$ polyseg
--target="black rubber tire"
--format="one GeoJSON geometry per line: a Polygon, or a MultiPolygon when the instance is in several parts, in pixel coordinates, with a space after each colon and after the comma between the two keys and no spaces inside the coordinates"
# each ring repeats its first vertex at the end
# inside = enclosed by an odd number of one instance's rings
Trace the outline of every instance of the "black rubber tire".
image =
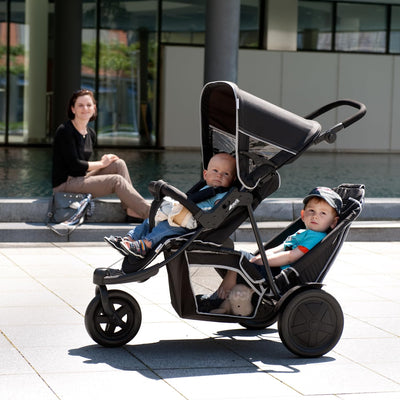
{"type": "Polygon", "coordinates": [[[262,330],[272,325],[276,322],[276,318],[272,319],[273,320],[263,322],[259,321],[251,321],[253,320],[243,321],[239,323],[242,327],[243,327],[249,330],[262,330]]]}
{"type": "Polygon", "coordinates": [[[302,357],[319,357],[325,354],[335,347],[342,334],[344,322],[343,313],[340,305],[334,297],[326,292],[319,289],[309,289],[294,296],[287,304],[279,315],[278,324],[278,329],[281,340],[286,347],[293,353],[302,357]]]}
{"type": "Polygon", "coordinates": [[[85,326],[88,333],[93,340],[99,344],[106,347],[116,347],[124,345],[133,339],[136,335],[140,328],[142,318],[140,306],[134,298],[126,292],[118,290],[111,290],[108,293],[110,303],[118,316],[124,323],[122,327],[117,323],[112,321],[105,313],[101,301],[100,295],[96,295],[88,305],[85,314],[85,326]]]}
{"type": "Polygon", "coordinates": [[[239,324],[249,330],[262,330],[274,324],[278,320],[278,315],[275,309],[275,304],[269,301],[263,300],[259,306],[257,313],[254,319],[241,321],[239,324]]]}

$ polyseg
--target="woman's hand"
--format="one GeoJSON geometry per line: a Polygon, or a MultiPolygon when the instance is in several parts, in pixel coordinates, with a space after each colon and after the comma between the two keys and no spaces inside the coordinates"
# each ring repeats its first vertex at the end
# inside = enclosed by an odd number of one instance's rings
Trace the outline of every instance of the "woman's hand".
{"type": "Polygon", "coordinates": [[[106,154],[102,156],[101,161],[103,169],[105,167],[106,167],[115,161],[119,159],[120,158],[116,155],[114,154],[106,154]]]}

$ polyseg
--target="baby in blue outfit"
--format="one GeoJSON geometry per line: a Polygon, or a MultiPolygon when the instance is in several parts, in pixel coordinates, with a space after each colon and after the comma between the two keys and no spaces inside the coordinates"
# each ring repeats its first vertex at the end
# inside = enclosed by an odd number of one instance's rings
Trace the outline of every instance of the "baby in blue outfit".
{"type": "MultiPolygon", "coordinates": [[[[123,238],[105,237],[104,239],[124,255],[133,255],[140,258],[145,257],[148,251],[167,237],[178,236],[185,234],[191,229],[194,221],[193,217],[186,208],[181,207],[181,211],[178,215],[174,215],[170,218],[160,221],[151,231],[148,219],[133,229],[123,238]]],[[[236,161],[234,157],[226,153],[218,153],[211,158],[208,164],[207,169],[203,170],[203,177],[206,184],[199,190],[197,198],[202,198],[201,193],[213,193],[211,196],[201,201],[194,201],[200,209],[206,210],[210,209],[224,196],[229,187],[231,187],[236,178],[236,161]]]]}

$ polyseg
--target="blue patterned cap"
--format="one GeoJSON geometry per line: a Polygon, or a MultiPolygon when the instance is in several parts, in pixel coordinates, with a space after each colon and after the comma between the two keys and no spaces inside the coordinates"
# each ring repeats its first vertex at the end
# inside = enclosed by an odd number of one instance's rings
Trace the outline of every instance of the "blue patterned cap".
{"type": "Polygon", "coordinates": [[[341,214],[340,213],[343,203],[341,197],[334,191],[331,189],[327,187],[316,187],[304,198],[303,203],[306,205],[310,199],[314,197],[318,197],[324,199],[330,206],[336,210],[337,214],[341,214]]]}

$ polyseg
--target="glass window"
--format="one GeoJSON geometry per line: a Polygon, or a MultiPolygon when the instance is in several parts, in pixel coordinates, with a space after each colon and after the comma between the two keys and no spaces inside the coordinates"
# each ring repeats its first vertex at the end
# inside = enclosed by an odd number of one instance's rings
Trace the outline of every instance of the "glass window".
{"type": "Polygon", "coordinates": [[[164,43],[187,44],[196,45],[194,44],[203,45],[205,41],[205,27],[206,1],[201,0],[173,1],[162,0],[162,14],[161,41],[164,43]]]}
{"type": "Polygon", "coordinates": [[[387,9],[385,5],[363,4],[337,3],[336,31],[335,40],[335,50],[340,51],[365,52],[384,53],[386,50],[386,26],[387,28],[386,13],[387,9]]]}
{"type": "MultiPolygon", "coordinates": [[[[161,40],[163,43],[196,45],[204,45],[205,41],[206,1],[202,0],[170,1],[162,0],[162,35],[161,40]]],[[[260,0],[242,0],[240,7],[240,41],[239,43],[241,47],[259,47],[260,0]]]]}
{"type": "Polygon", "coordinates": [[[27,88],[27,82],[26,77],[27,73],[25,59],[29,55],[26,41],[27,37],[27,27],[25,23],[25,1],[10,2],[10,21],[9,32],[10,36],[9,43],[9,51],[10,55],[9,62],[9,106],[8,115],[9,119],[8,132],[10,143],[22,143],[24,140],[24,98],[27,88]]]}
{"type": "Polygon", "coordinates": [[[98,80],[97,90],[98,114],[97,123],[98,143],[102,145],[154,145],[156,141],[155,134],[156,89],[157,67],[157,3],[131,0],[111,3],[100,0],[100,17],[99,44],[97,49],[95,26],[96,11],[93,3],[86,3],[84,9],[84,18],[85,28],[83,32],[82,55],[82,87],[93,88],[96,76],[98,80]],[[98,56],[98,67],[95,63],[98,56]]]}
{"type": "Polygon", "coordinates": [[[96,2],[88,1],[84,1],[82,5],[82,17],[83,21],[82,30],[82,50],[81,73],[81,87],[95,91],[97,56],[97,48],[96,44],[97,40],[96,31],[96,2]]]}
{"type": "Polygon", "coordinates": [[[5,143],[6,123],[6,93],[7,53],[7,43],[8,39],[7,30],[7,18],[6,1],[0,1],[0,144],[5,143]]]}
{"type": "Polygon", "coordinates": [[[247,47],[258,48],[260,45],[260,12],[261,14],[260,3],[262,3],[258,0],[241,0],[240,21],[240,30],[239,47],[247,47]]]}
{"type": "Polygon", "coordinates": [[[332,50],[332,34],[333,12],[333,4],[326,2],[304,1],[299,2],[298,17],[298,35],[297,46],[299,50],[332,50]]]}
{"type": "Polygon", "coordinates": [[[392,6],[391,11],[391,18],[390,43],[389,52],[392,53],[400,53],[400,7],[398,6],[392,6]]]}

